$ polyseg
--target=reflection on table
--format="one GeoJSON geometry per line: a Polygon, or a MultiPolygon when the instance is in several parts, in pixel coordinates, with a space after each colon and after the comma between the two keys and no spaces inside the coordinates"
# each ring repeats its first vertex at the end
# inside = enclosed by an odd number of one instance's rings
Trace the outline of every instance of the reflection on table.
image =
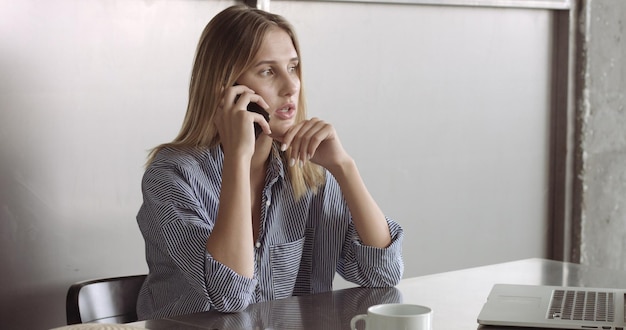
{"type": "MultiPolygon", "coordinates": [[[[349,329],[349,322],[354,315],[366,313],[368,307],[376,304],[403,302],[428,306],[433,309],[433,330],[449,330],[475,329],[479,328],[476,319],[494,283],[561,285],[596,287],[626,288],[626,272],[589,267],[574,264],[541,259],[526,259],[517,261],[405,279],[395,288],[353,288],[306,296],[293,297],[250,305],[244,312],[228,314],[212,311],[169,318],[132,323],[132,325],[152,329],[338,329],[349,329]]],[[[506,328],[483,327],[490,330],[506,328]]]]}
{"type": "Polygon", "coordinates": [[[293,297],[254,304],[244,311],[237,313],[221,313],[213,311],[170,318],[175,321],[208,329],[348,329],[352,316],[366,312],[369,306],[381,303],[393,303],[402,301],[401,292],[395,288],[378,288],[374,289],[355,288],[306,296],[293,297]]]}

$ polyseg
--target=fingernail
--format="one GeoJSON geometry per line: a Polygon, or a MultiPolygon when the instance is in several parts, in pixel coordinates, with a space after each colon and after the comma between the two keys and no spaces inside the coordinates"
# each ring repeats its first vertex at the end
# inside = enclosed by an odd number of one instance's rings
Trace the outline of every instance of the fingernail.
{"type": "Polygon", "coordinates": [[[289,164],[290,167],[293,167],[295,165],[296,161],[294,158],[291,158],[289,164]]]}
{"type": "Polygon", "coordinates": [[[287,145],[286,144],[282,144],[281,147],[281,151],[286,151],[287,149],[287,145]]]}
{"type": "Polygon", "coordinates": [[[304,161],[300,160],[298,162],[300,168],[302,168],[304,163],[302,162],[304,161]]]}

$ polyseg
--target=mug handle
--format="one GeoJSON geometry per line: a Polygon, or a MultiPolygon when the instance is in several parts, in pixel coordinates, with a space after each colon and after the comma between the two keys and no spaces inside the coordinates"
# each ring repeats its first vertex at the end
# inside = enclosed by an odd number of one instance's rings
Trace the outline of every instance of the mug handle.
{"type": "Polygon", "coordinates": [[[350,325],[350,329],[353,330],[357,330],[356,327],[356,323],[361,320],[363,320],[366,324],[366,329],[367,327],[367,314],[361,314],[354,316],[351,320],[350,325]]]}

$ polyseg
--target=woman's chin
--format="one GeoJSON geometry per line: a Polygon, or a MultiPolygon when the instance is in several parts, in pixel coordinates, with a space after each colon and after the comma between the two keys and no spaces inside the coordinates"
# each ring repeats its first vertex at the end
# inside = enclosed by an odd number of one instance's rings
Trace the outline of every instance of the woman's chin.
{"type": "Polygon", "coordinates": [[[291,126],[292,125],[287,125],[289,126],[281,127],[272,127],[271,130],[273,132],[269,135],[271,138],[280,142],[282,142],[288,130],[291,126]]]}
{"type": "Polygon", "coordinates": [[[273,133],[269,135],[269,137],[276,141],[280,142],[282,143],[284,139],[284,134],[277,134],[273,133]]]}

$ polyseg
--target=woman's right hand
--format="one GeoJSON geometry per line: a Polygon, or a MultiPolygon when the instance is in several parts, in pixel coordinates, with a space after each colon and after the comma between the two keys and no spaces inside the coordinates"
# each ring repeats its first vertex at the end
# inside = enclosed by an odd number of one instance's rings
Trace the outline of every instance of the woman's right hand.
{"type": "Polygon", "coordinates": [[[205,247],[215,260],[225,265],[237,273],[250,278],[254,277],[254,252],[252,246],[253,242],[251,188],[251,162],[255,147],[255,137],[253,123],[258,123],[266,134],[270,132],[269,125],[260,114],[247,111],[247,107],[250,102],[255,102],[265,109],[269,107],[262,97],[246,86],[236,85],[225,89],[222,94],[222,98],[214,117],[214,123],[220,137],[224,155],[218,211],[214,226],[205,247]]]}
{"type": "Polygon", "coordinates": [[[269,108],[268,104],[264,101],[262,97],[246,86],[242,85],[235,85],[224,90],[223,96],[216,112],[214,122],[218,131],[223,149],[225,154],[233,153],[235,155],[252,157],[254,152],[255,136],[253,123],[258,123],[265,134],[271,134],[269,124],[260,114],[247,111],[247,107],[250,102],[254,102],[265,109],[269,108]]]}

